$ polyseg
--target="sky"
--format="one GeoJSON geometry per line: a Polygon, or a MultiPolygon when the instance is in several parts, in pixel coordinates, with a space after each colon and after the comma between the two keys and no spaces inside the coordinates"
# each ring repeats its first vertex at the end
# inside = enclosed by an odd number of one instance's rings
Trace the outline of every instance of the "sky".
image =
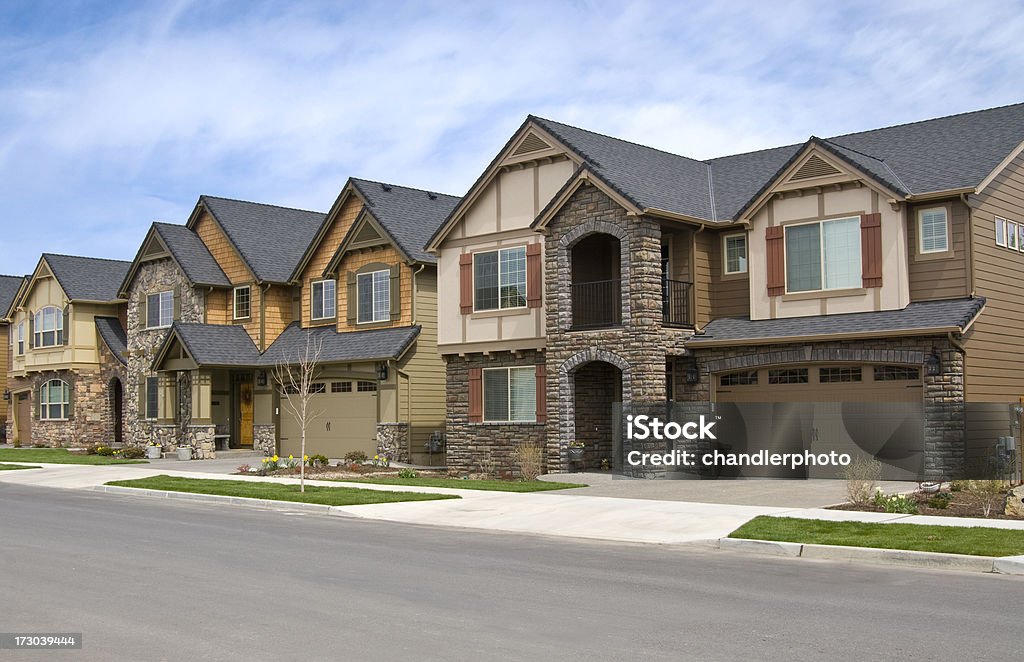
{"type": "Polygon", "coordinates": [[[779,2],[601,2],[594,0],[531,2],[302,2],[117,2],[4,0],[0,13],[0,274],[30,273],[43,251],[131,260],[153,221],[185,223],[201,193],[325,211],[350,176],[463,195],[529,113],[696,158],[707,158],[1024,101],[1024,1],[779,2]]]}

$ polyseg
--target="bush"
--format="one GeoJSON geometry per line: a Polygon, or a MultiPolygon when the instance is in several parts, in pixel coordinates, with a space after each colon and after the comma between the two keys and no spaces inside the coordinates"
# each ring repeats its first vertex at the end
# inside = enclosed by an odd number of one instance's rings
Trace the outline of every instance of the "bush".
{"type": "Polygon", "coordinates": [[[928,507],[936,509],[947,509],[953,498],[952,492],[940,492],[928,498],[927,503],[928,507]]]}
{"type": "Polygon", "coordinates": [[[22,444],[20,440],[14,440],[12,443],[12,447],[15,448],[21,448],[22,444]]]}
{"type": "Polygon", "coordinates": [[[319,454],[314,455],[306,457],[306,465],[312,467],[325,467],[329,465],[329,459],[325,455],[319,454]]]}
{"type": "Polygon", "coordinates": [[[366,453],[362,451],[350,451],[343,456],[344,461],[349,464],[362,463],[366,461],[368,457],[366,453]]]}
{"type": "Polygon", "coordinates": [[[876,493],[878,483],[881,478],[881,463],[872,457],[866,456],[859,456],[842,469],[841,475],[846,482],[847,499],[851,503],[857,505],[864,505],[870,502],[872,498],[876,493]]]}
{"type": "Polygon", "coordinates": [[[398,476],[404,479],[413,479],[418,477],[420,475],[414,469],[404,468],[399,471],[398,476]]]}
{"type": "Polygon", "coordinates": [[[898,514],[909,514],[916,515],[919,511],[917,502],[914,498],[899,494],[896,494],[887,496],[879,489],[872,500],[875,506],[883,508],[887,513],[898,514]]]}
{"type": "Polygon", "coordinates": [[[128,459],[140,459],[146,456],[146,451],[140,447],[131,446],[123,449],[120,452],[121,457],[128,459]]]}
{"type": "Polygon", "coordinates": [[[95,444],[88,447],[87,450],[88,454],[92,455],[107,456],[114,456],[114,449],[109,446],[101,444],[95,444]]]}
{"type": "Polygon", "coordinates": [[[1006,490],[1004,482],[1000,480],[968,480],[964,486],[964,491],[968,493],[980,502],[983,512],[984,517],[989,517],[993,503],[1003,497],[1006,490]]]}
{"type": "Polygon", "coordinates": [[[523,443],[516,446],[512,454],[512,459],[519,467],[522,479],[526,481],[534,481],[541,474],[543,457],[543,451],[541,445],[523,443]]]}

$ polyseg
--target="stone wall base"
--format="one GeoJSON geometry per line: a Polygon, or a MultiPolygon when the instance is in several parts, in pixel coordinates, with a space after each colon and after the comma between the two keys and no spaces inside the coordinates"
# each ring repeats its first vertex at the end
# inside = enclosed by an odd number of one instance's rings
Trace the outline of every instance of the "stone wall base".
{"type": "Polygon", "coordinates": [[[392,423],[378,422],[376,435],[377,443],[377,454],[386,457],[392,461],[406,463],[410,462],[410,427],[408,423],[392,423]]]}
{"type": "Polygon", "coordinates": [[[254,425],[253,450],[257,452],[261,452],[264,456],[272,456],[277,452],[275,426],[273,425],[254,425]]]}

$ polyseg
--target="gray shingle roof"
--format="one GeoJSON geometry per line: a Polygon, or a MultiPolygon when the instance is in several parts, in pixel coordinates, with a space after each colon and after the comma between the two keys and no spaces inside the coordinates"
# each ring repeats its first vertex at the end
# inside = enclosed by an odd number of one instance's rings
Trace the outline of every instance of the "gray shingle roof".
{"type": "Polygon", "coordinates": [[[698,347],[703,343],[728,343],[737,344],[767,342],[777,339],[827,335],[873,335],[898,332],[902,333],[919,331],[923,333],[940,329],[946,330],[956,328],[963,330],[981,312],[986,299],[978,297],[913,303],[901,310],[824,315],[803,317],[757,320],[746,318],[723,318],[709,322],[702,335],[694,335],[686,345],[698,347]]]}
{"type": "Polygon", "coordinates": [[[259,281],[279,283],[288,282],[294,270],[325,219],[324,213],[228,199],[203,195],[200,200],[219,223],[259,281]]]}
{"type": "Polygon", "coordinates": [[[95,317],[94,319],[97,331],[105,344],[117,360],[121,363],[127,365],[127,345],[126,334],[119,319],[114,317],[95,317]]]}
{"type": "Polygon", "coordinates": [[[43,256],[68,299],[74,301],[99,301],[103,302],[114,301],[119,298],[118,292],[132,262],[105,259],[44,253],[43,256]]]}
{"type": "MultiPolygon", "coordinates": [[[[175,322],[172,326],[172,331],[164,342],[164,348],[175,337],[179,339],[192,358],[201,366],[236,367],[250,367],[258,365],[260,358],[260,353],[248,334],[241,325],[218,325],[175,322]]],[[[158,354],[163,352],[163,346],[158,354]]]]}
{"type": "Polygon", "coordinates": [[[291,323],[263,356],[260,363],[265,366],[273,366],[279,363],[292,362],[307,348],[307,339],[322,343],[320,362],[345,362],[394,359],[400,357],[420,333],[421,327],[415,326],[344,333],[339,333],[332,327],[324,327],[303,329],[296,323],[291,323]]]}
{"type": "Polygon", "coordinates": [[[426,252],[424,246],[461,199],[454,196],[361,179],[351,178],[351,182],[367,202],[368,210],[392,237],[406,255],[417,261],[435,263],[436,257],[426,252]]]}
{"type": "Polygon", "coordinates": [[[154,223],[153,227],[184,272],[187,278],[194,284],[227,287],[231,284],[221,268],[198,235],[185,226],[163,223],[154,223]]]}
{"type": "Polygon", "coordinates": [[[18,276],[14,276],[0,275],[0,320],[5,318],[24,280],[24,277],[18,276]]]}

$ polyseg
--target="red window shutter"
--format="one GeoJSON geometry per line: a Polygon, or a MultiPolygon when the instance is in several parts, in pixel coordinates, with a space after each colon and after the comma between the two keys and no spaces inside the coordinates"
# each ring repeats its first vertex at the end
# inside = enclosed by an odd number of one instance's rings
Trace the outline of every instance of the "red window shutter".
{"type": "Polygon", "coordinates": [[[472,254],[466,253],[460,254],[460,308],[462,314],[468,314],[473,312],[473,259],[472,254]]]}
{"type": "Polygon", "coordinates": [[[541,243],[533,243],[528,245],[526,249],[527,265],[527,297],[528,307],[535,308],[542,306],[542,278],[541,243]]]}
{"type": "Polygon", "coordinates": [[[547,388],[546,365],[542,363],[536,366],[536,421],[539,423],[546,423],[547,417],[547,396],[546,392],[547,388]]]}
{"type": "Polygon", "coordinates": [[[469,423],[476,423],[482,422],[483,413],[482,377],[482,368],[470,368],[468,372],[469,402],[469,423]]]}
{"type": "Polygon", "coordinates": [[[785,267],[784,244],[784,232],[782,226],[771,226],[766,228],[765,234],[766,242],[767,284],[768,296],[779,296],[785,294],[785,267]]]}
{"type": "Polygon", "coordinates": [[[862,287],[867,288],[877,288],[882,286],[882,247],[881,216],[880,212],[861,215],[862,279],[862,287]]]}

